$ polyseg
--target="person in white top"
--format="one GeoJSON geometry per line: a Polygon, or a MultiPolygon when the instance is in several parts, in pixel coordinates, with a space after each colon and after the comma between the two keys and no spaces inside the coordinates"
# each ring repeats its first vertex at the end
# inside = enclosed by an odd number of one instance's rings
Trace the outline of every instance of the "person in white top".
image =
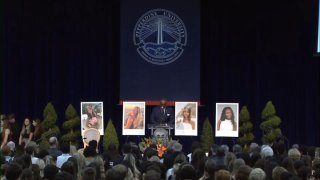
{"type": "Polygon", "coordinates": [[[222,130],[225,131],[236,131],[237,129],[237,125],[235,121],[235,118],[234,113],[231,107],[225,107],[222,111],[220,118],[218,121],[217,128],[218,131],[222,130]]]}
{"type": "Polygon", "coordinates": [[[56,165],[58,168],[62,168],[60,167],[71,157],[70,152],[70,147],[69,143],[62,143],[60,147],[61,151],[62,151],[62,155],[61,155],[57,157],[56,165]]]}
{"type": "Polygon", "coordinates": [[[182,118],[178,118],[177,125],[176,129],[190,130],[194,130],[195,128],[195,121],[191,120],[191,108],[189,107],[184,107],[182,110],[182,118]]]}

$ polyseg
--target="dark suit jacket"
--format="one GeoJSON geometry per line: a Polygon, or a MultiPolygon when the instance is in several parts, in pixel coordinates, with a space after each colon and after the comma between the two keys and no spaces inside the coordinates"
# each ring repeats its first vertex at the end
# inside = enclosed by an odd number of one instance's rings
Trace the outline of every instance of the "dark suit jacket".
{"type": "Polygon", "coordinates": [[[163,107],[165,108],[165,112],[163,112],[163,108],[160,106],[158,106],[153,108],[151,116],[151,122],[154,124],[174,124],[174,112],[173,108],[169,107],[163,107]]]}

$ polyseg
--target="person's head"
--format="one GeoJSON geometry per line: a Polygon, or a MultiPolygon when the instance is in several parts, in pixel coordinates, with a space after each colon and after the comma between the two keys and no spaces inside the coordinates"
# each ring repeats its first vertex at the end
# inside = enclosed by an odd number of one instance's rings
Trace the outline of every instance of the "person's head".
{"type": "Polygon", "coordinates": [[[235,176],[237,180],[247,180],[252,170],[252,168],[250,166],[246,165],[241,165],[239,168],[237,174],[236,172],[236,176],[235,176]]]}
{"type": "Polygon", "coordinates": [[[234,115],[234,113],[231,107],[226,107],[224,108],[223,109],[221,115],[221,121],[224,121],[225,119],[232,120],[233,123],[235,118],[234,115]]]}
{"type": "Polygon", "coordinates": [[[178,163],[182,164],[181,163],[187,162],[186,156],[182,153],[180,153],[175,157],[174,162],[174,164],[178,163]]]}
{"type": "Polygon", "coordinates": [[[15,123],[15,114],[9,114],[8,117],[9,123],[15,123]]]}
{"type": "Polygon", "coordinates": [[[4,129],[10,129],[10,124],[8,119],[5,119],[1,121],[2,123],[2,130],[3,128],[2,132],[4,132],[4,129]]]}
{"type": "Polygon", "coordinates": [[[242,159],[236,159],[233,163],[232,168],[233,166],[232,173],[233,175],[237,175],[235,174],[237,173],[239,168],[241,167],[239,166],[245,165],[245,161],[242,159]]]}
{"type": "Polygon", "coordinates": [[[33,175],[34,180],[40,180],[41,178],[40,173],[40,169],[39,165],[35,164],[33,164],[32,163],[31,168],[33,175]]]}
{"type": "Polygon", "coordinates": [[[74,164],[72,161],[67,161],[63,163],[60,170],[62,172],[67,172],[71,174],[72,176],[76,177],[77,172],[76,171],[74,164]]]}
{"type": "Polygon", "coordinates": [[[106,172],[106,180],[121,180],[125,179],[128,174],[128,169],[125,165],[121,164],[119,164],[110,169],[106,172]]]}
{"type": "Polygon", "coordinates": [[[50,137],[49,142],[51,148],[56,148],[58,144],[58,141],[56,137],[50,137]]]}
{"type": "Polygon", "coordinates": [[[146,172],[143,176],[143,180],[160,180],[161,178],[161,177],[160,173],[154,170],[150,170],[146,172]]]}
{"type": "Polygon", "coordinates": [[[81,180],[95,180],[96,178],[96,170],[94,168],[90,167],[87,167],[82,171],[81,176],[81,180]]]}
{"type": "Polygon", "coordinates": [[[215,160],[211,159],[208,159],[205,164],[204,169],[205,173],[206,172],[210,179],[214,179],[215,175],[215,173],[217,166],[215,160]]]}
{"type": "Polygon", "coordinates": [[[87,144],[90,146],[94,148],[95,149],[96,149],[98,144],[96,140],[92,140],[87,144]]]}
{"type": "Polygon", "coordinates": [[[72,180],[75,178],[72,176],[73,175],[67,172],[62,172],[64,171],[57,173],[54,178],[54,180],[72,180]]]}
{"type": "Polygon", "coordinates": [[[84,149],[83,154],[85,157],[95,157],[97,154],[95,149],[91,146],[88,146],[84,149]]]}
{"type": "Polygon", "coordinates": [[[5,172],[5,176],[7,179],[8,180],[15,180],[19,179],[20,175],[21,177],[22,170],[21,166],[19,164],[15,163],[9,163],[5,172]]]}
{"type": "Polygon", "coordinates": [[[21,161],[22,169],[29,168],[30,167],[32,163],[31,156],[29,154],[25,154],[21,156],[22,157],[16,160],[20,161],[18,160],[21,159],[21,161]]]}
{"type": "Polygon", "coordinates": [[[63,142],[60,147],[61,152],[65,154],[69,154],[70,152],[70,144],[66,142],[63,142]]]}
{"type": "Polygon", "coordinates": [[[25,153],[31,156],[34,155],[34,147],[30,146],[27,146],[25,149],[25,153]]]}
{"type": "Polygon", "coordinates": [[[187,179],[194,180],[196,179],[196,172],[195,168],[190,164],[188,163],[184,163],[182,164],[181,164],[177,172],[176,177],[177,180],[183,180],[187,179]]]}
{"type": "Polygon", "coordinates": [[[136,106],[133,108],[133,112],[135,116],[139,114],[140,112],[140,107],[136,106]]]}
{"type": "Polygon", "coordinates": [[[229,180],[231,179],[231,175],[229,171],[222,169],[220,170],[218,170],[215,174],[215,180],[229,180]]]}
{"type": "Polygon", "coordinates": [[[251,172],[250,172],[248,180],[264,180],[266,179],[266,175],[264,171],[260,168],[254,168],[254,170],[253,168],[251,172]]]}
{"type": "Polygon", "coordinates": [[[1,150],[1,152],[3,156],[9,156],[11,152],[10,147],[8,145],[4,145],[1,150]]]}
{"type": "Polygon", "coordinates": [[[236,145],[233,145],[232,150],[234,154],[238,154],[243,152],[243,151],[242,147],[238,144],[234,144],[236,145]]]}
{"type": "Polygon", "coordinates": [[[191,108],[189,107],[184,107],[183,110],[183,120],[187,120],[190,121],[191,119],[191,108]]]}
{"type": "Polygon", "coordinates": [[[275,180],[281,180],[281,174],[284,172],[288,172],[286,169],[280,166],[276,166],[272,171],[272,179],[275,180]]]}
{"type": "Polygon", "coordinates": [[[31,124],[30,119],[31,118],[26,117],[24,120],[24,126],[29,126],[31,124]]]}
{"type": "Polygon", "coordinates": [[[50,165],[46,165],[43,171],[44,177],[44,178],[52,180],[59,171],[59,169],[54,165],[48,164],[50,165]]]}
{"type": "Polygon", "coordinates": [[[289,172],[295,175],[296,173],[296,171],[294,167],[293,160],[291,158],[287,157],[283,159],[281,163],[281,166],[288,170],[289,172]]]}
{"type": "Polygon", "coordinates": [[[132,149],[131,145],[129,143],[125,143],[122,148],[123,155],[124,154],[126,154],[131,153],[132,149]]]}
{"type": "Polygon", "coordinates": [[[295,148],[291,148],[288,152],[288,157],[292,159],[293,161],[298,160],[300,160],[301,156],[301,154],[299,150],[295,148]]]}
{"type": "Polygon", "coordinates": [[[32,122],[32,124],[35,128],[36,127],[41,123],[40,119],[36,118],[38,119],[34,119],[32,122]]]}
{"type": "Polygon", "coordinates": [[[33,173],[31,169],[29,168],[25,168],[27,169],[23,169],[21,175],[20,180],[33,180],[34,178],[33,177],[33,173]]]}
{"type": "Polygon", "coordinates": [[[161,99],[160,102],[160,106],[162,106],[162,107],[166,106],[166,99],[161,99]]]}

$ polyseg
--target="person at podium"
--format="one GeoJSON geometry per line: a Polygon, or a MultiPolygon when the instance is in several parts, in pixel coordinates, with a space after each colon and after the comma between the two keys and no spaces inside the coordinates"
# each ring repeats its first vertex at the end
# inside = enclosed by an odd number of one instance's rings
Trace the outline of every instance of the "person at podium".
{"type": "Polygon", "coordinates": [[[155,124],[156,125],[162,125],[173,124],[174,122],[174,112],[173,108],[169,107],[167,107],[167,103],[165,99],[163,99],[160,101],[160,105],[153,108],[151,115],[151,123],[155,124]]]}

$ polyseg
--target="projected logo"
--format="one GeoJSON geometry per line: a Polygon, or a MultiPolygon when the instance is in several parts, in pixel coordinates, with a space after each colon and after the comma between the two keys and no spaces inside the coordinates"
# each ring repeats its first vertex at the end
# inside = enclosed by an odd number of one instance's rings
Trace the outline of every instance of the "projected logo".
{"type": "Polygon", "coordinates": [[[162,9],[155,9],[149,11],[141,16],[137,22],[134,29],[134,44],[137,48],[137,51],[142,58],[148,62],[158,65],[165,65],[173,62],[179,58],[183,54],[184,48],[187,43],[187,32],[184,24],[182,20],[174,13],[168,10],[162,9]]]}

